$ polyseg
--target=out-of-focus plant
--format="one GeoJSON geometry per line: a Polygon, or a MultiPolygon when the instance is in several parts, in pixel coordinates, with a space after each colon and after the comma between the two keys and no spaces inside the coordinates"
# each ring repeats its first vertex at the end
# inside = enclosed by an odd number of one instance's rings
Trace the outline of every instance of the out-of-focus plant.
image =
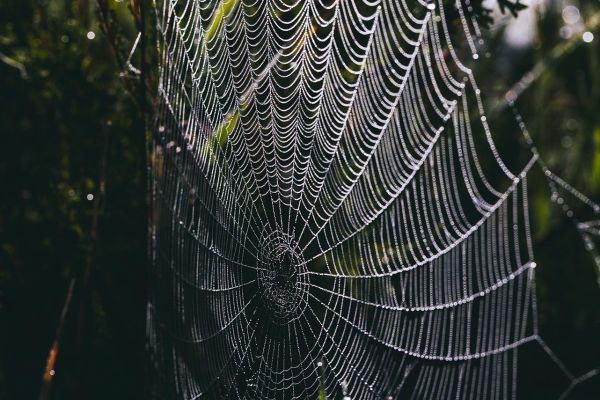
{"type": "MultiPolygon", "coordinates": [[[[53,342],[67,289],[72,278],[77,280],[72,302],[62,330],[60,350],[49,373],[54,378],[49,398],[143,398],[144,346],[144,285],[146,250],[145,159],[144,121],[136,104],[141,95],[126,92],[121,69],[101,24],[95,4],[87,0],[69,1],[32,1],[8,0],[0,3],[0,130],[2,138],[0,149],[0,173],[3,185],[0,194],[0,354],[0,398],[19,399],[38,396],[48,353],[53,342]],[[88,288],[82,286],[87,272],[90,278],[88,288]],[[80,308],[85,324],[78,323],[80,308]],[[82,346],[76,345],[79,330],[82,346]]],[[[135,2],[109,1],[107,5],[120,51],[131,49],[140,27],[133,12],[135,2]]],[[[132,74],[127,77],[132,86],[139,87],[140,75],[132,74]]],[[[131,60],[140,69],[139,47],[131,60]]]]}

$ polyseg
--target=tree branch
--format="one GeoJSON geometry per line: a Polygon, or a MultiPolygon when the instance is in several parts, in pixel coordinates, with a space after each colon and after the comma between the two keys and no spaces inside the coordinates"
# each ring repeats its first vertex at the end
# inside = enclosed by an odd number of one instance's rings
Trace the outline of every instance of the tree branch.
{"type": "Polygon", "coordinates": [[[73,278],[70,283],[62,310],[54,340],[47,358],[46,365],[43,376],[40,394],[40,400],[46,400],[48,399],[53,378],[55,374],[55,365],[58,353],[61,335],[71,301],[76,280],[73,278]]]}

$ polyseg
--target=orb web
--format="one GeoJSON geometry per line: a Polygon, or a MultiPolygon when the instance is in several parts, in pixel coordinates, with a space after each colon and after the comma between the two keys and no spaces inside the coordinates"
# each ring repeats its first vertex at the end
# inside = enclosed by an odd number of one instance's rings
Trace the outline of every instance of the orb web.
{"type": "Polygon", "coordinates": [[[301,252],[291,236],[281,231],[274,231],[260,238],[257,271],[258,289],[260,293],[262,305],[269,321],[278,325],[285,325],[300,317],[307,306],[308,294],[306,290],[309,282],[306,272],[306,265],[301,252]]]}
{"type": "Polygon", "coordinates": [[[443,1],[401,0],[362,1],[276,0],[158,0],[157,5],[160,58],[159,98],[151,164],[152,208],[151,234],[152,266],[147,328],[154,394],[159,398],[190,399],[209,398],[277,399],[334,398],[369,399],[424,398],[504,399],[517,397],[518,347],[533,341],[566,370],[537,334],[535,271],[528,212],[527,173],[539,161],[536,153],[515,170],[508,168],[496,147],[470,63],[477,59],[480,31],[467,0],[449,6],[443,1]]]}

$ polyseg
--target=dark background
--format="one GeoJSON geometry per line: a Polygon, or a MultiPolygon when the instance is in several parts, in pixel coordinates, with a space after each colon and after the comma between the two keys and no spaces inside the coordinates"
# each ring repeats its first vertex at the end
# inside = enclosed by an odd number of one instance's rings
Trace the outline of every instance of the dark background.
{"type": "MultiPolygon", "coordinates": [[[[49,399],[142,399],[146,396],[145,307],[147,257],[146,122],[137,95],[141,77],[131,72],[123,75],[124,63],[138,31],[129,1],[104,1],[113,38],[104,34],[94,0],[0,0],[0,249],[0,399],[32,399],[39,396],[47,357],[53,342],[71,279],[76,282],[63,329],[49,399]]],[[[600,30],[592,28],[595,38],[591,43],[580,42],[584,25],[600,15],[600,2],[552,0],[535,9],[529,25],[533,30],[533,40],[519,48],[505,40],[504,27],[517,21],[510,13],[493,13],[495,24],[488,32],[491,57],[479,61],[476,75],[488,106],[494,106],[514,84],[543,59],[548,61],[543,71],[516,102],[543,157],[554,171],[595,201],[600,200],[600,30]],[[567,4],[578,6],[581,16],[570,38],[566,38],[562,11],[567,4]],[[568,50],[554,58],[556,48],[570,43],[568,50]]],[[[550,200],[550,193],[543,175],[534,173],[530,179],[531,220],[534,225],[541,335],[576,376],[600,366],[600,273],[570,218],[550,200]]],[[[521,365],[528,374],[520,383],[530,398],[555,398],[568,384],[552,362],[536,348],[524,346],[521,365]]],[[[509,109],[494,116],[495,139],[507,157],[515,159],[527,151],[509,109]]],[[[599,399],[599,375],[577,388],[571,399],[599,399]]],[[[586,207],[574,198],[565,197],[579,219],[594,218],[586,207]]],[[[137,51],[131,61],[139,67],[141,61],[137,51]]],[[[518,19],[526,18],[521,10],[518,19]]]]}

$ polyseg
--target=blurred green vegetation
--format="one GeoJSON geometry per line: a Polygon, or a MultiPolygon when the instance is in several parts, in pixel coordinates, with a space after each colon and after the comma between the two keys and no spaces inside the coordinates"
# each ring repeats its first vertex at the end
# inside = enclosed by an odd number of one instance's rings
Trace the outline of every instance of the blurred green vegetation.
{"type": "MultiPolygon", "coordinates": [[[[512,37],[518,39],[519,45],[513,45],[506,39],[512,23],[494,28],[489,45],[492,56],[484,57],[475,69],[486,106],[505,105],[509,89],[523,90],[515,103],[542,158],[552,171],[597,203],[600,199],[600,141],[598,135],[600,128],[600,32],[598,25],[600,2],[549,0],[527,10],[528,16],[522,11],[515,23],[530,17],[531,32],[524,26],[512,32],[512,37]],[[576,7],[580,16],[575,23],[568,24],[563,12],[566,6],[576,7]],[[584,42],[581,35],[588,30],[595,36],[591,42],[584,42]],[[531,41],[520,41],[531,33],[531,41]]],[[[600,291],[598,284],[600,270],[587,250],[574,223],[598,218],[592,209],[563,190],[559,192],[572,211],[574,219],[569,218],[562,205],[552,201],[551,191],[540,169],[535,167],[528,177],[535,256],[538,266],[536,272],[540,333],[543,339],[576,377],[598,366],[600,362],[600,291]]],[[[520,352],[520,369],[526,373],[520,383],[524,398],[531,399],[557,398],[568,383],[551,359],[534,346],[527,345],[520,352]]],[[[507,107],[491,119],[495,140],[501,149],[502,156],[513,161],[531,154],[511,111],[507,107]]],[[[596,376],[578,387],[571,393],[570,399],[594,399],[600,397],[600,377],[596,376]]]]}
{"type": "MultiPolygon", "coordinates": [[[[138,107],[125,89],[111,45],[101,30],[92,0],[0,0],[0,133],[0,173],[3,179],[0,194],[0,399],[29,399],[38,397],[45,364],[71,277],[77,280],[75,295],[66,320],[51,393],[53,399],[145,398],[145,303],[147,230],[146,175],[144,124],[138,107]],[[81,291],[88,261],[92,267],[88,287],[81,291]],[[94,207],[99,211],[97,241],[93,236],[94,207]],[[106,179],[105,196],[98,183],[104,174],[106,179]]],[[[540,173],[531,175],[530,190],[538,270],[541,334],[575,374],[581,374],[600,363],[600,291],[597,284],[597,269],[571,221],[551,200],[545,180],[540,173]]],[[[545,71],[516,102],[539,149],[551,169],[595,200],[600,202],[600,33],[596,28],[593,42],[579,44],[549,63],[545,71]]],[[[495,28],[490,44],[493,56],[482,60],[476,69],[487,105],[494,104],[516,82],[566,40],[580,40],[580,32],[565,40],[560,33],[565,24],[560,11],[569,1],[548,1],[544,11],[536,7],[534,41],[518,49],[503,41],[504,28],[495,28]]],[[[525,382],[533,394],[526,398],[546,398],[537,388],[564,389],[552,363],[535,354],[528,356],[525,348],[523,362],[539,371],[537,380],[525,382]]],[[[527,152],[513,118],[505,112],[494,121],[497,142],[509,158],[517,159],[527,152]]],[[[126,1],[110,1],[110,13],[119,23],[117,48],[130,49],[137,33],[126,1]]],[[[580,13],[583,22],[600,12],[600,2],[581,2],[580,13]]],[[[596,377],[572,398],[591,399],[600,384],[596,377]]],[[[222,142],[238,118],[236,114],[214,135],[215,142],[222,142]]],[[[587,216],[585,207],[571,199],[575,215],[587,216]]],[[[130,74],[132,84],[138,77],[130,74]]],[[[235,2],[225,2],[224,9],[235,2]]]]}
{"type": "MultiPolygon", "coordinates": [[[[39,395],[43,372],[70,279],[77,278],[74,298],[69,310],[58,356],[52,392],[55,398],[143,398],[145,321],[146,227],[146,173],[144,133],[139,111],[124,90],[113,54],[99,27],[93,1],[42,1],[2,0],[0,4],[0,51],[4,62],[0,62],[0,131],[3,135],[0,150],[0,174],[3,178],[0,195],[0,399],[33,399],[39,395]],[[109,145],[106,160],[106,195],[100,206],[97,244],[86,297],[81,292],[87,257],[93,245],[91,236],[94,205],[100,194],[99,181],[105,143],[109,145]]],[[[123,18],[122,46],[131,46],[130,38],[136,38],[126,3],[111,2],[116,14],[123,18]]]]}

